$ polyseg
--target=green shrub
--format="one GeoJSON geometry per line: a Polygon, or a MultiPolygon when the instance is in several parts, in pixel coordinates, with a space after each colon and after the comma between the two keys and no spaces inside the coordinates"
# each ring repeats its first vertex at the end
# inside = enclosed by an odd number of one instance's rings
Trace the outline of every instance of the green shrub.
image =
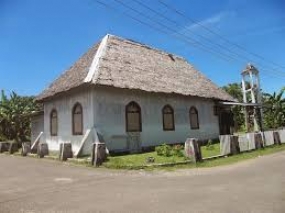
{"type": "Polygon", "coordinates": [[[167,157],[173,156],[182,157],[184,156],[184,147],[181,145],[174,145],[172,148],[171,146],[164,143],[160,146],[155,147],[155,152],[156,150],[157,155],[167,157]]]}
{"type": "Polygon", "coordinates": [[[155,152],[156,152],[158,156],[162,156],[163,154],[162,146],[156,146],[155,148],[155,152]]]}
{"type": "Polygon", "coordinates": [[[183,157],[184,156],[184,152],[182,151],[184,151],[184,147],[181,145],[174,145],[172,149],[172,152],[174,156],[183,157]]]}
{"type": "Polygon", "coordinates": [[[157,154],[157,155],[162,156],[169,157],[173,154],[172,153],[171,154],[172,150],[171,146],[168,145],[164,143],[165,144],[160,145],[162,146],[157,146],[155,149],[155,150],[157,154]]]}

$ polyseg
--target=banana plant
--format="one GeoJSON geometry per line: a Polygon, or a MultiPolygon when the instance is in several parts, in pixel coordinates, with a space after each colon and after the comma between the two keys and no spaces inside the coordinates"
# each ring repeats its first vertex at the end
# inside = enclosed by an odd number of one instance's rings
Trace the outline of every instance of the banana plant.
{"type": "Polygon", "coordinates": [[[4,91],[1,92],[0,107],[0,137],[10,140],[14,140],[18,142],[27,140],[30,134],[31,128],[30,130],[31,123],[30,125],[31,111],[39,110],[39,106],[35,102],[33,97],[27,96],[20,96],[13,92],[11,93],[9,98],[5,95],[4,91]]]}
{"type": "Polygon", "coordinates": [[[273,94],[265,93],[263,98],[264,108],[264,122],[266,127],[269,128],[277,128],[285,125],[285,98],[283,97],[285,89],[285,88],[282,88],[279,93],[274,92],[273,94]]]}

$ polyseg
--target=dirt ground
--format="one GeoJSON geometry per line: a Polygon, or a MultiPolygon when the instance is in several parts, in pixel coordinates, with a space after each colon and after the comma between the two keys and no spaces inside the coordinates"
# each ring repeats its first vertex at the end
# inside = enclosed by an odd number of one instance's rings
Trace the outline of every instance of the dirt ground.
{"type": "Polygon", "coordinates": [[[265,156],[228,166],[221,167],[178,170],[173,172],[156,171],[152,172],[138,171],[116,171],[112,170],[88,168],[81,166],[76,166],[51,160],[23,157],[0,155],[0,213],[13,212],[31,213],[35,212],[50,213],[113,212],[214,212],[281,212],[285,212],[285,151],[271,155],[265,156]]]}

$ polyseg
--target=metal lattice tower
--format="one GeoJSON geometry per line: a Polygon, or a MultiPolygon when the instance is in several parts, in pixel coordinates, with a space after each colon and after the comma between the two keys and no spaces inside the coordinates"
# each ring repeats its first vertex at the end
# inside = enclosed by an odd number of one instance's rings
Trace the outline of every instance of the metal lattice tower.
{"type": "MultiPolygon", "coordinates": [[[[252,64],[248,64],[245,69],[245,70],[242,71],[242,84],[243,100],[245,104],[252,104],[253,107],[254,105],[253,121],[254,125],[254,131],[260,131],[262,127],[261,124],[261,116],[262,118],[261,112],[261,108],[262,96],[260,88],[260,83],[259,72],[252,64]]],[[[245,105],[244,111],[245,113],[245,123],[247,131],[249,131],[249,122],[248,113],[248,109],[245,105]]]]}

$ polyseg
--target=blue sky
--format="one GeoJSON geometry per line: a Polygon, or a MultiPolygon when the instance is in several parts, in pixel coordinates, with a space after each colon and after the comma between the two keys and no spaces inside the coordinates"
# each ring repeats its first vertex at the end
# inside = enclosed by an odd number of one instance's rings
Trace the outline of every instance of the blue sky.
{"type": "Polygon", "coordinates": [[[120,0],[156,21],[170,26],[174,31],[167,34],[162,33],[135,21],[117,11],[122,11],[143,20],[150,22],[150,20],[138,15],[112,0],[101,0],[116,7],[116,11],[112,11],[98,4],[93,0],[0,0],[0,88],[9,91],[15,91],[22,95],[35,95],[39,93],[66,69],[70,66],[91,46],[108,33],[132,39],[181,56],[185,58],[219,86],[232,82],[240,82],[241,78],[240,73],[248,61],[255,62],[261,70],[261,78],[262,90],[270,92],[278,90],[285,85],[285,38],[285,3],[281,0],[217,0],[213,1],[187,0],[164,0],[168,5],[172,5],[187,16],[199,23],[198,25],[166,8],[156,0],[139,0],[170,19],[172,23],[167,21],[131,0],[120,0]],[[238,44],[249,51],[265,57],[267,61],[261,60],[233,46],[201,27],[201,24],[214,31],[236,44],[238,44]],[[194,40],[205,47],[207,51],[195,47],[178,39],[182,35],[194,40]],[[222,59],[220,55],[209,53],[208,48],[227,56],[232,55],[230,60],[222,59]],[[241,60],[237,60],[234,54],[245,57],[241,60]],[[228,50],[218,49],[225,46],[228,50]],[[276,64],[271,63],[273,60],[276,64]]]}

